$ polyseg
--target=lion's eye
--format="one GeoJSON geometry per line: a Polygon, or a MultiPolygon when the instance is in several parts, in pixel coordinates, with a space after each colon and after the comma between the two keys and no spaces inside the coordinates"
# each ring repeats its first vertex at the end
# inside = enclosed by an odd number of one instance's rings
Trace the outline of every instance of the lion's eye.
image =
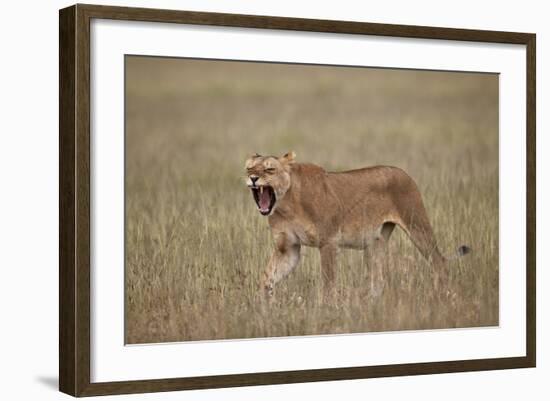
{"type": "Polygon", "coordinates": [[[268,173],[274,173],[276,169],[274,168],[267,168],[265,171],[268,173]]]}

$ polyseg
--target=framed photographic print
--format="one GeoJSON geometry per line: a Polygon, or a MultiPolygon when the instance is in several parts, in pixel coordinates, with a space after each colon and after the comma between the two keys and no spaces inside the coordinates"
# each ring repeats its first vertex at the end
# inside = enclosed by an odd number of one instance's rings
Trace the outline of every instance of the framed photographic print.
{"type": "Polygon", "coordinates": [[[535,267],[535,34],[85,5],[76,5],[60,11],[60,391],[76,396],[115,394],[532,367],[536,362],[535,267]]]}

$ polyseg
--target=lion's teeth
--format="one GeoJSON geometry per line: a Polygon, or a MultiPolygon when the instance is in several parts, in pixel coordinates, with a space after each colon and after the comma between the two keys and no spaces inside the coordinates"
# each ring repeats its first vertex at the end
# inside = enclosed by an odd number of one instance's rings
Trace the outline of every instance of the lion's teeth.
{"type": "Polygon", "coordinates": [[[263,194],[263,186],[260,186],[260,194],[263,194]]]}

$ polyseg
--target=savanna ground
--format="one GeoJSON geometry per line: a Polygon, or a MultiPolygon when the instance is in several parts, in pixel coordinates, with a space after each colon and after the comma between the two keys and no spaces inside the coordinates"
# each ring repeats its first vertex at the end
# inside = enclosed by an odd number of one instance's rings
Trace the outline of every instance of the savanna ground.
{"type": "Polygon", "coordinates": [[[498,79],[497,75],[208,61],[137,57],[126,58],[126,343],[138,343],[445,328],[499,325],[498,238],[498,79]],[[333,172],[379,164],[400,166],[417,181],[442,252],[451,255],[461,243],[471,245],[473,253],[449,264],[449,287],[435,292],[432,285],[432,270],[403,232],[396,228],[391,239],[384,294],[377,298],[368,297],[368,270],[363,263],[363,252],[343,250],[339,253],[335,297],[323,297],[318,250],[305,247],[299,267],[276,287],[274,300],[269,306],[259,300],[259,281],[272,249],[267,219],[259,214],[244,180],[244,159],[253,152],[279,155],[294,149],[298,161],[314,162],[333,172]]]}

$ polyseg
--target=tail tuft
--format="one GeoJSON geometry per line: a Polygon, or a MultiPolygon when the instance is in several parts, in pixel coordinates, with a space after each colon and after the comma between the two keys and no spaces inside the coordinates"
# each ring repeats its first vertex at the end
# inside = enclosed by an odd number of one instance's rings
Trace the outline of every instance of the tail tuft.
{"type": "Polygon", "coordinates": [[[459,256],[463,256],[468,254],[472,252],[471,248],[465,245],[463,245],[458,248],[458,254],[459,256]]]}

